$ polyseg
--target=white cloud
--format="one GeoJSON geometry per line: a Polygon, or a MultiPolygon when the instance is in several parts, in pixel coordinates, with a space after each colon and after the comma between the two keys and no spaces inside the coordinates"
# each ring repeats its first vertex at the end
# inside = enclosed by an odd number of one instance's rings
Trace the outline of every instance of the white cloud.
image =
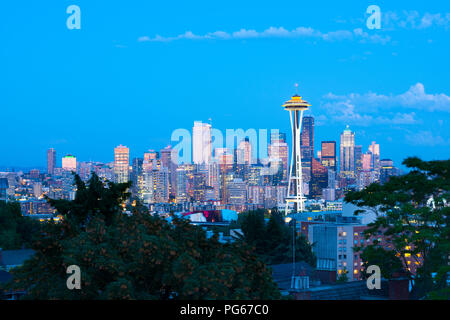
{"type": "Polygon", "coordinates": [[[450,139],[446,140],[439,135],[435,135],[430,131],[420,131],[413,133],[409,133],[405,135],[406,142],[412,145],[425,146],[446,146],[450,145],[450,139]]]}
{"type": "Polygon", "coordinates": [[[393,94],[387,95],[370,92],[364,94],[354,93],[343,95],[338,95],[331,93],[324,95],[321,103],[321,107],[329,117],[335,121],[350,123],[363,126],[378,124],[408,125],[420,123],[418,118],[416,112],[431,112],[435,111],[446,112],[450,112],[450,97],[443,93],[437,94],[430,94],[426,93],[423,84],[417,83],[409,88],[405,93],[394,95],[393,94]]]}
{"type": "Polygon", "coordinates": [[[352,93],[345,95],[337,95],[330,93],[323,96],[324,100],[328,103],[336,104],[341,102],[346,101],[358,106],[360,110],[372,113],[377,112],[381,109],[388,109],[394,107],[400,107],[409,109],[413,109],[425,111],[437,111],[450,112],[450,97],[444,93],[430,94],[426,93],[423,83],[418,83],[413,85],[404,93],[397,95],[387,95],[370,92],[364,94],[352,93]]]}
{"type": "Polygon", "coordinates": [[[402,13],[398,13],[390,11],[387,12],[382,15],[382,28],[393,29],[397,27],[408,29],[426,29],[432,27],[443,27],[446,31],[450,26],[450,13],[429,13],[427,12],[422,15],[418,12],[413,10],[414,11],[403,11],[402,13]]]}
{"type": "Polygon", "coordinates": [[[337,30],[324,33],[309,27],[298,27],[292,30],[288,30],[282,27],[271,27],[259,32],[253,29],[243,29],[230,33],[219,31],[210,32],[202,35],[197,35],[190,31],[171,37],[164,37],[157,35],[155,37],[151,38],[147,36],[142,36],[138,38],[138,42],[164,42],[185,39],[201,40],[212,39],[224,40],[227,39],[241,39],[264,38],[300,38],[307,37],[319,39],[327,41],[357,40],[361,42],[367,42],[385,44],[390,41],[390,36],[370,35],[359,28],[351,31],[347,30],[337,30]]]}

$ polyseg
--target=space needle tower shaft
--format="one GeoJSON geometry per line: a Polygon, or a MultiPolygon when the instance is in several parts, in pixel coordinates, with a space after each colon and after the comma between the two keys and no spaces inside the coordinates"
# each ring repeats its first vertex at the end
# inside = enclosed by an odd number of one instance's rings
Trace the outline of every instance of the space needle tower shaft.
{"type": "Polygon", "coordinates": [[[285,102],[282,106],[289,112],[292,131],[292,149],[287,193],[286,202],[285,214],[289,214],[289,207],[290,203],[294,203],[294,212],[303,212],[305,209],[305,199],[303,192],[303,185],[301,153],[301,148],[300,146],[303,112],[307,110],[310,105],[307,101],[303,100],[301,96],[295,94],[291,99],[285,102]]]}

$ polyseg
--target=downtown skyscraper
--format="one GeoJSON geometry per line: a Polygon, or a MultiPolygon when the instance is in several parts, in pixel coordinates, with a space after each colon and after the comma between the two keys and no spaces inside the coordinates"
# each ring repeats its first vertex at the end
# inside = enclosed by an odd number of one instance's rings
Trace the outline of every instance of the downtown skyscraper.
{"type": "Polygon", "coordinates": [[[348,177],[353,178],[355,175],[355,134],[350,130],[348,124],[343,132],[340,137],[340,175],[343,177],[348,177]]]}
{"type": "Polygon", "coordinates": [[[51,148],[47,150],[47,173],[51,175],[55,174],[54,173],[54,169],[56,168],[56,153],[55,149],[51,148]]]}
{"type": "Polygon", "coordinates": [[[200,121],[195,121],[193,128],[193,152],[192,156],[194,164],[209,164],[212,158],[212,147],[211,128],[211,124],[203,123],[200,121]]]}
{"type": "Polygon", "coordinates": [[[129,181],[129,150],[130,149],[125,146],[120,145],[114,149],[114,169],[115,181],[118,183],[125,183],[129,181]]]}
{"type": "Polygon", "coordinates": [[[321,161],[322,165],[336,172],[337,167],[336,146],[336,141],[322,141],[321,144],[321,161]]]}

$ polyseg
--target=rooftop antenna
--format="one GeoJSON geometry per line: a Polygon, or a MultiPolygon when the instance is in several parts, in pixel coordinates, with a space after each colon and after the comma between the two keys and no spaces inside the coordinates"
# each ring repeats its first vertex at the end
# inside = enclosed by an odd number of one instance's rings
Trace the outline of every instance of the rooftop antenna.
{"type": "Polygon", "coordinates": [[[296,93],[297,96],[298,94],[298,83],[295,83],[296,93]]]}

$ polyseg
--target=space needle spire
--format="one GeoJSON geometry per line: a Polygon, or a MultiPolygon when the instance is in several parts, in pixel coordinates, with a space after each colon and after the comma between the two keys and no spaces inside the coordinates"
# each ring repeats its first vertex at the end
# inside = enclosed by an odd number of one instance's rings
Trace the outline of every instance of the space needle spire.
{"type": "Polygon", "coordinates": [[[294,212],[303,212],[305,209],[305,201],[306,199],[303,193],[303,186],[302,167],[300,143],[300,138],[302,123],[303,113],[310,105],[307,101],[303,100],[301,96],[298,95],[298,84],[295,84],[296,90],[296,94],[289,100],[285,102],[282,106],[289,112],[292,131],[292,149],[287,193],[286,202],[285,214],[289,214],[289,204],[294,202],[294,212]]]}

